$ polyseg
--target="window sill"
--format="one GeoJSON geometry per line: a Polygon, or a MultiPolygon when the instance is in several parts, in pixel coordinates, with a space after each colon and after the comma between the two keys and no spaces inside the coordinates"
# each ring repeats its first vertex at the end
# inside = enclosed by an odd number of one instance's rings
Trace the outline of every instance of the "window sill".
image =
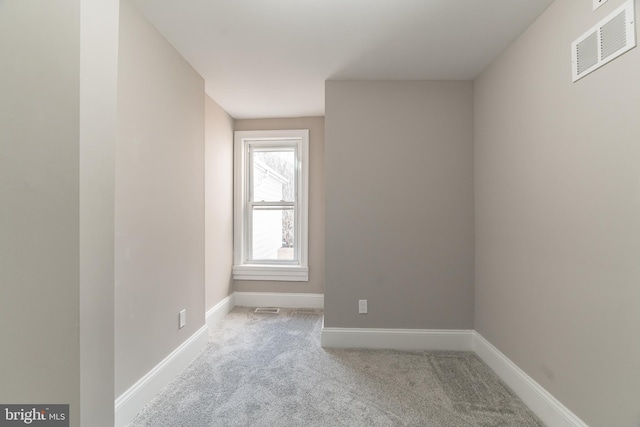
{"type": "Polygon", "coordinates": [[[242,265],[233,265],[233,280],[249,280],[272,281],[285,281],[308,282],[308,267],[292,266],[269,265],[247,264],[242,265]]]}

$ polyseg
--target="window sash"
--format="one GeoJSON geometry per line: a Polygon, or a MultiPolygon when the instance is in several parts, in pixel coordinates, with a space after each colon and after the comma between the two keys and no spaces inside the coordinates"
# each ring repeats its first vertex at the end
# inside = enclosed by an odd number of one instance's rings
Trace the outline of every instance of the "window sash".
{"type": "Polygon", "coordinates": [[[255,141],[247,144],[245,178],[246,182],[244,207],[245,233],[243,263],[267,265],[301,265],[300,237],[301,233],[300,211],[298,207],[300,198],[301,165],[299,140],[294,141],[255,141]],[[254,258],[253,243],[254,239],[253,216],[255,207],[290,208],[294,211],[294,255],[293,260],[264,259],[254,258]],[[254,152],[264,152],[266,151],[284,152],[293,151],[295,164],[294,171],[294,201],[254,201],[254,173],[255,169],[254,152]]]}
{"type": "Polygon", "coordinates": [[[254,174],[255,168],[254,153],[267,151],[272,152],[286,152],[293,151],[294,157],[294,202],[299,200],[299,195],[301,172],[301,165],[299,145],[298,141],[282,141],[278,142],[270,141],[268,142],[258,141],[247,144],[246,162],[247,161],[245,176],[247,187],[245,191],[246,198],[245,202],[255,202],[254,197],[255,186],[254,185],[254,174]]]}
{"type": "Polygon", "coordinates": [[[248,202],[245,216],[247,224],[246,230],[245,255],[246,261],[255,264],[300,265],[299,222],[299,209],[297,209],[297,203],[291,202],[248,202]],[[294,255],[293,260],[263,259],[253,257],[254,252],[253,249],[254,234],[253,221],[253,215],[256,208],[263,208],[267,210],[271,209],[276,210],[293,210],[294,214],[294,235],[293,239],[294,243],[294,255]]]}

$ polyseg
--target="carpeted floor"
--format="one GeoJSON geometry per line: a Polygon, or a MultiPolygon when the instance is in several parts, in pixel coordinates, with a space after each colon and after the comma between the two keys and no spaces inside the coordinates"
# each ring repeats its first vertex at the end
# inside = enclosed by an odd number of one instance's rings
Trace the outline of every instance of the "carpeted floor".
{"type": "Polygon", "coordinates": [[[181,426],[188,427],[211,426],[416,426],[450,427],[459,426],[544,426],[475,354],[468,352],[416,352],[322,349],[320,343],[322,312],[318,310],[283,310],[278,314],[255,314],[252,309],[238,307],[224,319],[214,332],[207,348],[188,368],[136,417],[131,426],[181,426]]]}

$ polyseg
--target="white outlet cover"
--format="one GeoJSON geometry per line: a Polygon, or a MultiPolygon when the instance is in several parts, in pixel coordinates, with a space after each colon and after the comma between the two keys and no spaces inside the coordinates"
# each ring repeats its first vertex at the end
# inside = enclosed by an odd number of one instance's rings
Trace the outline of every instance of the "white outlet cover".
{"type": "Polygon", "coordinates": [[[593,0],[593,9],[594,11],[608,1],[606,0],[593,0]]]}
{"type": "Polygon", "coordinates": [[[359,300],[359,314],[366,314],[368,313],[367,300],[359,300]]]}
{"type": "Polygon", "coordinates": [[[183,328],[186,324],[186,309],[183,310],[179,312],[179,328],[183,328]]]}

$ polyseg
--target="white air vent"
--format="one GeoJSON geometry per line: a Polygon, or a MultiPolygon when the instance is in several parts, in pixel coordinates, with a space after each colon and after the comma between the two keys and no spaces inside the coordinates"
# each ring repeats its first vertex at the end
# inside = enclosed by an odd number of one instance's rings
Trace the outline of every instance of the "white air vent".
{"type": "Polygon", "coordinates": [[[258,307],[260,308],[256,308],[255,313],[262,314],[278,314],[280,310],[279,308],[263,307],[258,307]]]}
{"type": "Polygon", "coordinates": [[[576,81],[621,55],[636,46],[634,0],[629,0],[607,17],[576,40],[572,45],[572,61],[573,81],[576,81]]]}

